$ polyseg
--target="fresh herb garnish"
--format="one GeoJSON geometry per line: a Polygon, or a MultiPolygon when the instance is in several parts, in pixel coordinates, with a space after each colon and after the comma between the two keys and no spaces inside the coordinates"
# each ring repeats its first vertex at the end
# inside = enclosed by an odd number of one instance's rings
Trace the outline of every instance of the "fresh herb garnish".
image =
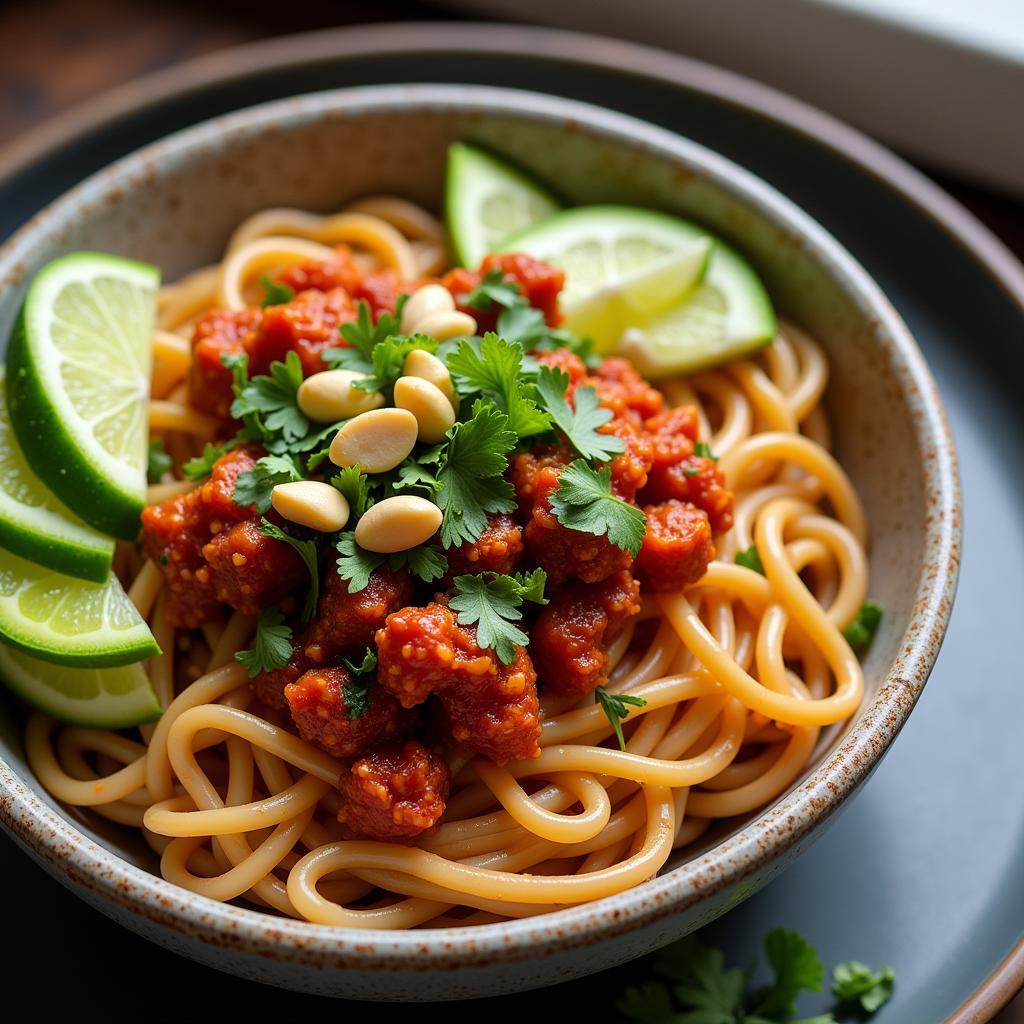
{"type": "Polygon", "coordinates": [[[273,488],[278,484],[304,479],[301,468],[293,457],[285,455],[267,455],[258,459],[253,469],[242,472],[237,477],[232,497],[235,504],[241,506],[254,505],[257,512],[264,513],[270,508],[273,488]]]}
{"type": "Polygon", "coordinates": [[[332,485],[337,488],[346,499],[350,510],[350,523],[354,524],[365,512],[372,503],[369,493],[368,479],[358,465],[341,469],[338,474],[331,479],[332,485]]]}
{"type": "Polygon", "coordinates": [[[517,435],[508,427],[508,417],[491,402],[477,399],[467,421],[455,424],[448,433],[448,445],[439,458],[437,502],[443,513],[441,532],[442,547],[448,548],[477,540],[487,527],[487,513],[512,512],[516,507],[513,485],[502,476],[508,465],[507,455],[517,443],[517,435]]]}
{"type": "Polygon", "coordinates": [[[612,725],[621,750],[625,751],[626,747],[621,722],[630,715],[628,706],[643,707],[647,703],[645,699],[627,694],[610,693],[603,685],[595,688],[595,696],[609,721],[612,725]]]}
{"type": "Polygon", "coordinates": [[[492,400],[508,416],[510,429],[523,438],[543,433],[551,428],[551,417],[537,406],[537,387],[523,378],[523,347],[519,344],[505,340],[489,331],[480,342],[478,348],[467,340],[463,340],[456,351],[447,356],[446,365],[462,395],[481,393],[492,400]]]}
{"type": "Polygon", "coordinates": [[[301,440],[308,434],[310,425],[308,420],[297,405],[297,391],[303,380],[302,365],[297,352],[289,351],[284,362],[275,361],[271,363],[269,376],[258,376],[250,379],[244,385],[231,407],[231,416],[236,419],[259,417],[255,422],[262,427],[265,436],[279,434],[284,442],[289,443],[301,440]]]}
{"type": "Polygon", "coordinates": [[[346,706],[348,720],[357,720],[369,710],[372,703],[371,686],[372,681],[371,677],[376,670],[378,659],[372,648],[367,647],[361,663],[357,665],[348,659],[343,658],[342,662],[352,679],[342,685],[343,698],[346,706]]]}
{"type": "Polygon", "coordinates": [[[480,647],[492,649],[503,664],[511,664],[515,657],[516,647],[528,644],[529,636],[515,624],[523,618],[521,606],[525,600],[542,605],[548,603],[543,593],[547,575],[541,568],[526,574],[504,575],[493,573],[457,576],[453,582],[455,593],[448,605],[457,612],[460,625],[477,625],[477,642],[480,647]]]}
{"type": "Polygon", "coordinates": [[[322,357],[327,364],[370,374],[374,372],[373,352],[376,347],[392,336],[401,336],[400,323],[401,309],[408,297],[403,294],[398,301],[396,314],[381,312],[375,324],[368,302],[360,299],[356,320],[342,324],[339,329],[340,334],[348,346],[325,350],[322,357]]]}
{"type": "Polygon", "coordinates": [[[310,585],[300,618],[303,624],[309,622],[316,610],[319,598],[320,579],[317,544],[314,540],[300,540],[291,536],[275,524],[262,517],[260,531],[266,537],[286,543],[298,553],[305,564],[310,576],[310,585]]]}
{"type": "Polygon", "coordinates": [[[149,483],[154,484],[159,483],[162,478],[172,467],[173,461],[170,455],[165,452],[161,437],[151,440],[148,447],[147,468],[147,479],[149,483]]]}
{"type": "Polygon", "coordinates": [[[505,279],[503,272],[499,267],[492,267],[485,275],[478,286],[461,298],[461,305],[485,312],[490,310],[495,303],[506,308],[525,302],[517,282],[505,279]]]}
{"type": "Polygon", "coordinates": [[[597,429],[610,421],[613,415],[611,410],[599,406],[596,392],[590,387],[577,387],[572,407],[565,397],[570,380],[567,374],[555,367],[541,366],[537,380],[537,387],[542,404],[569,442],[584,459],[605,461],[624,451],[624,442],[618,436],[598,433],[597,429]]]}
{"type": "Polygon", "coordinates": [[[348,582],[348,593],[356,593],[366,588],[372,572],[386,563],[393,572],[405,568],[414,576],[428,583],[444,576],[447,571],[447,560],[443,552],[435,546],[421,546],[389,555],[370,552],[360,547],[355,540],[354,532],[349,531],[340,535],[336,547],[339,554],[337,561],[337,573],[348,582]]]}
{"type": "Polygon", "coordinates": [[[352,383],[355,389],[370,392],[382,392],[390,399],[393,393],[395,382],[403,375],[406,358],[413,350],[424,350],[433,354],[438,348],[438,342],[424,335],[419,334],[407,337],[390,336],[376,346],[371,353],[372,369],[367,376],[352,383]]]}
{"type": "Polygon", "coordinates": [[[212,472],[214,463],[237,445],[239,439],[233,439],[220,446],[216,446],[207,441],[204,445],[202,453],[184,462],[181,470],[187,479],[196,480],[209,476],[212,472]]]}
{"type": "Polygon", "coordinates": [[[294,290],[285,284],[273,281],[268,275],[263,275],[260,280],[265,294],[261,304],[262,308],[275,305],[282,305],[291,301],[295,295],[294,290]]]}
{"type": "Polygon", "coordinates": [[[245,666],[251,679],[264,672],[270,672],[285,667],[292,655],[292,631],[284,622],[285,617],[279,609],[273,606],[260,609],[256,634],[253,648],[235,653],[236,660],[245,666]]]}
{"type": "Polygon", "coordinates": [[[756,545],[752,544],[746,549],[735,554],[735,563],[760,574],[763,576],[765,573],[756,545]]]}
{"type": "MultiPolygon", "coordinates": [[[[638,1024],[816,1024],[834,1024],[836,1018],[829,1012],[795,1021],[797,995],[804,991],[821,992],[825,971],[815,949],[797,932],[779,928],[765,936],[764,949],[773,973],[772,985],[756,991],[748,988],[752,971],[726,967],[723,950],[702,944],[696,936],[690,936],[662,950],[654,959],[654,970],[668,981],[652,981],[626,990],[617,1005],[623,1017],[638,1024]]],[[[871,1014],[883,1004],[893,989],[891,968],[872,974],[864,965],[854,963],[836,968],[833,994],[847,1004],[871,991],[867,1006],[861,1001],[862,1010],[871,1014]]]]}
{"type": "Polygon", "coordinates": [[[895,973],[892,967],[886,966],[877,971],[873,971],[866,965],[856,960],[836,966],[833,970],[832,994],[843,1003],[858,1003],[861,1009],[869,1014],[876,1012],[892,995],[895,977],[895,973]]]}
{"type": "Polygon", "coordinates": [[[635,556],[639,553],[646,531],[646,521],[643,511],[611,494],[611,468],[594,469],[581,460],[575,460],[560,474],[558,486],[549,499],[555,517],[565,527],[598,536],[607,535],[611,543],[635,556]]]}
{"type": "Polygon", "coordinates": [[[701,440],[696,443],[694,451],[695,455],[700,457],[707,458],[715,462],[718,462],[718,457],[714,455],[708,443],[704,440],[701,440]]]}
{"type": "Polygon", "coordinates": [[[864,651],[871,643],[880,625],[883,615],[883,609],[878,603],[868,600],[862,604],[854,619],[843,631],[843,635],[852,649],[859,653],[864,651]]]}

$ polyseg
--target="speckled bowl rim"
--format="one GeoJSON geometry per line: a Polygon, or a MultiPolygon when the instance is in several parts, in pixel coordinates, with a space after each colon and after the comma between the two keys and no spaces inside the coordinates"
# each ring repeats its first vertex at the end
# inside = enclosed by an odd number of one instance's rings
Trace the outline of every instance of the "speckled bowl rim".
{"type": "Polygon", "coordinates": [[[577,101],[516,90],[479,86],[414,84],[345,88],[265,103],[187,128],[123,158],[85,180],[37,214],[0,249],[0,282],[16,287],[23,274],[23,259],[41,233],[58,232],[85,209],[142,181],[156,168],[171,166],[212,143],[286,121],[404,111],[413,107],[523,116],[556,123],[573,122],[588,131],[676,161],[741,197],[761,214],[801,236],[807,250],[840,281],[886,345],[904,399],[912,415],[916,445],[923,455],[925,498],[931,512],[925,524],[924,554],[912,615],[897,655],[876,695],[847,736],[799,786],[714,849],[624,893],[540,917],[462,928],[398,932],[336,928],[269,916],[260,912],[222,904],[184,890],[126,861],[94,842],[47,804],[0,758],[0,823],[69,887],[88,890],[91,897],[210,945],[316,966],[373,971],[432,971],[480,962],[493,964],[538,958],[555,950],[595,944],[678,913],[756,874],[770,875],[773,860],[831,816],[872,771],[909,716],[937,656],[953,606],[961,543],[959,483],[953,442],[935,383],[906,325],[869,275],[831,235],[779,192],[739,166],[700,145],[638,119],[577,101]]]}

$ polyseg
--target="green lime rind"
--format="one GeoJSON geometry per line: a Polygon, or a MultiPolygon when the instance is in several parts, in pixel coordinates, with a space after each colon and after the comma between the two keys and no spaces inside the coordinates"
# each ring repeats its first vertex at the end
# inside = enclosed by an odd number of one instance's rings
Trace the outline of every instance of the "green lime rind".
{"type": "Polygon", "coordinates": [[[123,666],[102,668],[78,668],[42,661],[14,648],[0,644],[0,680],[12,691],[32,706],[64,722],[93,728],[124,729],[154,721],[160,717],[162,710],[143,665],[138,663],[123,666]]]}
{"type": "Polygon", "coordinates": [[[26,459],[38,477],[74,513],[96,529],[130,540],[137,535],[146,491],[147,401],[151,360],[151,340],[159,275],[157,268],[103,253],[74,253],[47,264],[33,279],[12,334],[7,356],[7,398],[11,421],[26,459]]]}
{"type": "Polygon", "coordinates": [[[466,267],[475,267],[505,238],[559,211],[563,205],[545,186],[517,167],[473,144],[458,141],[449,147],[446,166],[445,203],[446,223],[456,263],[466,267]]]}
{"type": "Polygon", "coordinates": [[[112,573],[102,585],[57,573],[0,548],[0,639],[44,661],[80,667],[103,667],[129,664],[159,654],[160,650],[149,628],[112,573]]]}
{"type": "Polygon", "coordinates": [[[88,526],[57,500],[32,472],[27,463],[11,427],[3,390],[4,367],[0,365],[0,545],[31,561],[66,574],[102,583],[109,574],[114,548],[113,540],[88,526]]]}
{"type": "MultiPolygon", "coordinates": [[[[776,320],[769,294],[748,262],[727,244],[716,238],[703,279],[678,308],[637,326],[619,352],[630,357],[647,377],[662,377],[704,369],[755,352],[775,338],[776,320]]],[[[614,277],[636,272],[637,266],[709,234],[703,226],[661,212],[626,206],[598,205],[567,209],[501,242],[500,251],[521,251],[563,267],[567,276],[563,299],[572,303],[614,277]]]]}

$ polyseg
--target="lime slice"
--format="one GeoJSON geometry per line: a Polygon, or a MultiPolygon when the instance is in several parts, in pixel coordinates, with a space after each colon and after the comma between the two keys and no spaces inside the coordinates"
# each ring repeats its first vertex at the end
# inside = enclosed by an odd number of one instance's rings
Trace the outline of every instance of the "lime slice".
{"type": "Polygon", "coordinates": [[[106,580],[110,569],[114,546],[112,540],[83,523],[54,497],[30,470],[11,427],[4,395],[4,370],[0,365],[0,545],[38,564],[72,575],[99,582],[106,580]]]}
{"type": "Polygon", "coordinates": [[[7,393],[11,421],[30,467],[64,504],[91,526],[129,540],[136,536],[145,499],[147,452],[147,400],[151,360],[151,340],[159,272],[151,266],[104,254],[76,253],[47,264],[33,279],[13,332],[7,358],[7,393]]]}
{"type": "Polygon", "coordinates": [[[14,692],[31,705],[60,720],[84,726],[114,729],[124,729],[157,719],[161,714],[161,708],[143,666],[139,664],[105,668],[77,668],[49,663],[32,657],[19,650],[0,644],[0,679],[14,692]]]}
{"type": "Polygon", "coordinates": [[[698,238],[683,248],[659,258],[623,278],[606,282],[586,297],[563,302],[565,326],[581,337],[591,337],[599,353],[606,354],[615,350],[623,334],[630,326],[644,322],[653,315],[677,308],[703,277],[712,247],[710,238],[698,238]]]}
{"type": "MultiPolygon", "coordinates": [[[[720,240],[715,239],[702,281],[678,305],[668,310],[651,307],[623,332],[619,352],[632,358],[639,370],[649,377],[662,377],[689,372],[745,355],[769,342],[775,335],[775,316],[765,288],[747,262],[720,240]]],[[[709,236],[700,226],[672,216],[639,208],[620,206],[589,206],[566,210],[500,243],[502,251],[521,251],[560,266],[566,273],[563,306],[570,311],[612,281],[628,278],[709,236]]]]}
{"type": "Polygon", "coordinates": [[[83,667],[100,667],[129,664],[160,652],[149,628],[112,573],[102,585],[62,575],[0,549],[0,639],[46,661],[83,667]]]}
{"type": "Polygon", "coordinates": [[[446,174],[446,221],[455,256],[460,265],[473,268],[505,238],[557,212],[562,206],[546,188],[515,167],[477,147],[466,143],[453,143],[448,150],[446,174]]]}

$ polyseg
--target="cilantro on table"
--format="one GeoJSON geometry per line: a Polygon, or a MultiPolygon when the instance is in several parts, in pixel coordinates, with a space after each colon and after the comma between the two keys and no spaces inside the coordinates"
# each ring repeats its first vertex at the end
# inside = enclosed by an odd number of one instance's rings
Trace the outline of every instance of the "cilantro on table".
{"type": "Polygon", "coordinates": [[[602,686],[598,686],[595,690],[595,696],[609,721],[612,725],[621,750],[626,748],[621,722],[629,716],[629,706],[642,707],[647,703],[645,699],[633,695],[612,693],[602,686]]]}
{"type": "Polygon", "coordinates": [[[260,531],[266,537],[286,543],[298,553],[305,564],[310,576],[310,584],[301,616],[302,624],[308,623],[315,613],[319,598],[320,579],[317,544],[315,540],[301,540],[291,536],[275,524],[263,517],[261,521],[260,531]]]}
{"type": "Polygon", "coordinates": [[[294,457],[285,455],[272,455],[259,457],[253,469],[242,472],[237,477],[232,497],[235,504],[241,506],[254,505],[257,512],[264,513],[270,509],[273,488],[278,484],[304,479],[305,475],[294,457]]]}
{"type": "Polygon", "coordinates": [[[309,421],[299,408],[297,402],[297,391],[303,380],[302,363],[296,351],[289,351],[284,362],[276,361],[270,363],[270,374],[248,378],[238,390],[230,411],[232,418],[245,420],[255,425],[266,436],[279,434],[286,443],[300,440],[308,434],[310,426],[309,421]]]}
{"type": "Polygon", "coordinates": [[[763,576],[765,573],[756,545],[752,544],[746,549],[735,554],[735,563],[760,574],[763,576]]]}
{"type": "Polygon", "coordinates": [[[349,720],[356,720],[368,711],[372,703],[372,697],[370,687],[372,674],[376,671],[378,659],[372,648],[367,647],[361,663],[357,665],[348,659],[342,659],[343,664],[352,678],[341,686],[349,720]]]}
{"type": "MultiPolygon", "coordinates": [[[[821,992],[825,970],[814,948],[798,932],[777,928],[764,937],[764,950],[773,974],[772,984],[762,989],[749,989],[751,971],[725,967],[723,950],[704,945],[692,935],[662,950],[654,959],[654,971],[666,981],[648,981],[625,991],[616,1005],[623,1019],[643,1024],[835,1024],[832,1012],[795,1020],[797,998],[802,991],[821,992]]],[[[853,962],[835,967],[832,991],[844,1010],[855,1001],[864,1013],[873,1013],[891,996],[894,974],[890,967],[874,973],[863,964],[853,962]]]]}
{"type": "Polygon", "coordinates": [[[469,419],[454,425],[448,433],[448,444],[439,457],[437,476],[437,504],[442,509],[441,543],[445,549],[478,539],[487,527],[487,513],[506,513],[515,510],[514,487],[503,475],[508,466],[507,454],[516,446],[517,436],[509,427],[508,416],[490,402],[478,399],[474,404],[469,419]]]}
{"type": "Polygon", "coordinates": [[[352,531],[339,535],[336,547],[339,556],[336,562],[337,572],[348,584],[348,592],[353,594],[365,589],[373,572],[386,563],[393,572],[405,568],[415,577],[427,583],[443,577],[447,571],[447,560],[443,552],[435,546],[422,545],[408,550],[388,555],[367,551],[359,546],[352,531]]]}
{"type": "Polygon", "coordinates": [[[611,491],[611,472],[608,466],[596,470],[581,460],[575,460],[560,474],[558,486],[549,499],[555,517],[565,527],[598,536],[607,535],[611,543],[635,556],[639,553],[646,531],[646,521],[643,511],[613,495],[611,491]]]}
{"type": "Polygon", "coordinates": [[[148,449],[147,474],[148,483],[154,484],[159,483],[163,476],[171,469],[173,462],[172,458],[164,449],[162,439],[157,438],[150,441],[148,449]]]}
{"type": "Polygon", "coordinates": [[[516,647],[528,645],[529,636],[516,625],[524,617],[521,607],[525,600],[542,605],[548,603],[544,595],[546,573],[541,568],[525,574],[506,575],[489,572],[476,575],[462,575],[455,578],[452,584],[456,595],[449,600],[449,607],[456,612],[460,625],[477,625],[477,643],[482,648],[492,649],[504,665],[512,664],[516,647]]]}
{"type": "Polygon", "coordinates": [[[508,416],[509,426],[521,439],[547,432],[552,426],[552,418],[537,405],[537,387],[523,376],[524,351],[520,343],[508,341],[489,331],[480,342],[478,347],[466,339],[462,340],[455,351],[447,355],[446,365],[462,395],[480,393],[492,400],[508,416]]]}
{"type": "Polygon", "coordinates": [[[871,643],[880,625],[883,614],[883,609],[878,603],[869,600],[863,603],[851,623],[843,630],[843,634],[852,649],[859,653],[863,652],[871,643]]]}
{"type": "Polygon", "coordinates": [[[542,405],[571,444],[584,459],[606,461],[625,450],[624,442],[618,436],[598,433],[597,428],[609,422],[613,416],[612,410],[599,406],[596,391],[590,387],[578,387],[575,391],[572,405],[567,401],[566,394],[570,381],[569,376],[556,367],[542,366],[538,374],[537,387],[542,405]]]}
{"type": "Polygon", "coordinates": [[[249,677],[253,678],[263,672],[270,672],[284,667],[288,662],[292,654],[292,631],[284,622],[284,614],[273,605],[260,609],[254,645],[251,649],[236,652],[235,659],[246,667],[249,677]]]}
{"type": "Polygon", "coordinates": [[[274,281],[267,275],[262,275],[261,284],[264,290],[264,297],[261,303],[262,308],[275,305],[282,305],[291,301],[295,295],[294,290],[287,285],[274,281]]]}
{"type": "Polygon", "coordinates": [[[876,971],[858,961],[851,961],[847,963],[836,965],[833,970],[832,994],[843,1003],[858,1004],[861,1009],[869,1014],[876,1012],[892,995],[895,978],[895,973],[892,967],[886,966],[876,971]]]}

